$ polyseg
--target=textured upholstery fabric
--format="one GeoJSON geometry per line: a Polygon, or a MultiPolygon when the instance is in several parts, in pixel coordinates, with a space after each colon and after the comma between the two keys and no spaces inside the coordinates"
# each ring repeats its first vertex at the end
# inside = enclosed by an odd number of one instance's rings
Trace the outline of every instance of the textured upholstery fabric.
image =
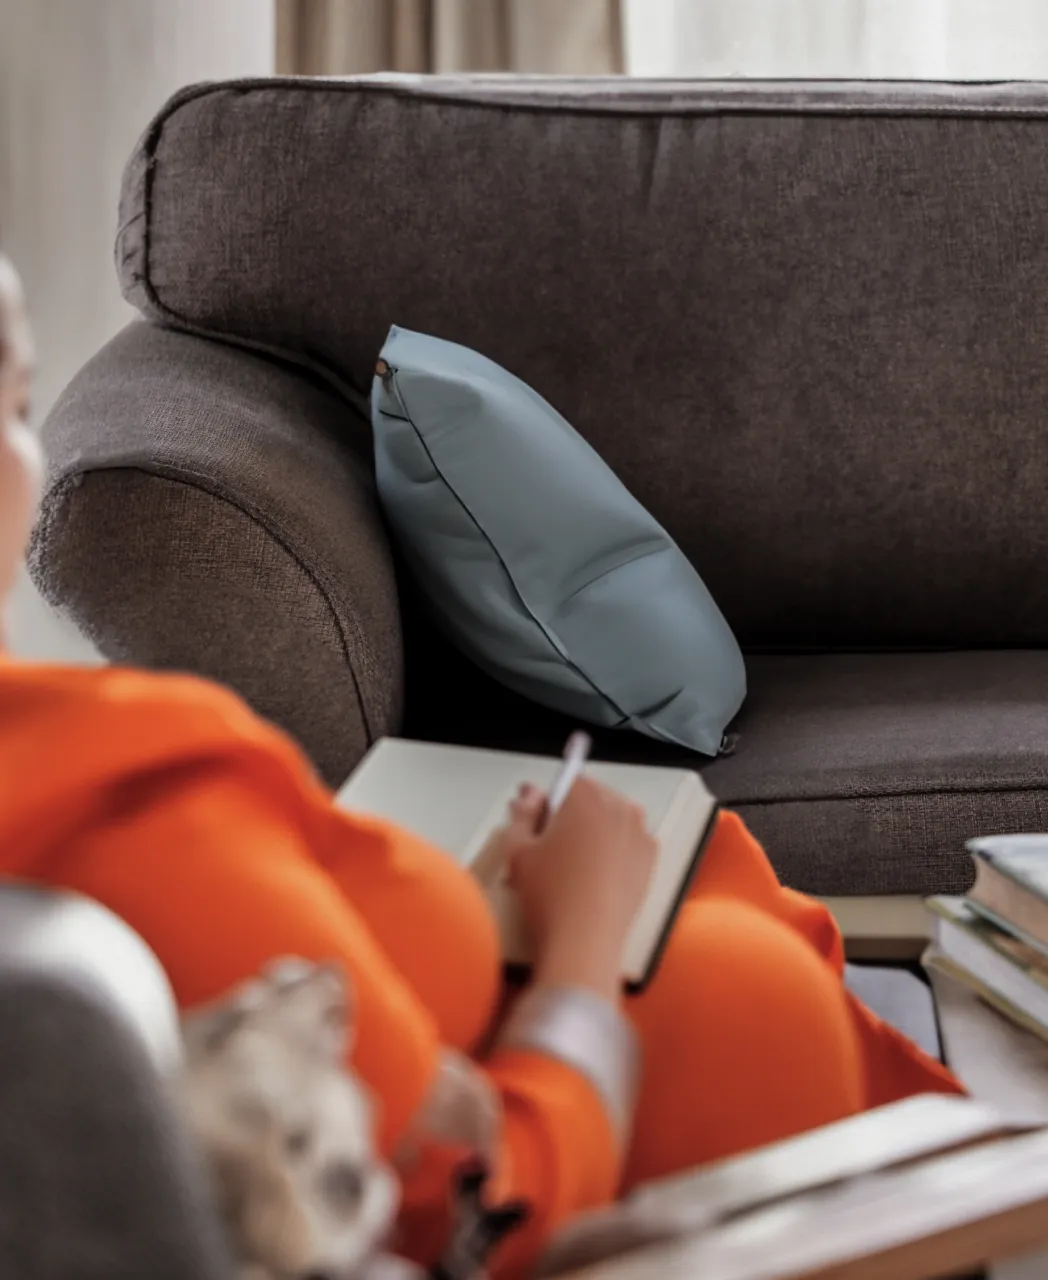
{"type": "MultiPolygon", "coordinates": [[[[34,540],[32,566],[46,594],[68,612],[111,660],[189,670],[224,680],[299,739],[329,782],[338,783],[373,738],[397,726],[402,700],[402,646],[392,568],[368,473],[345,445],[348,410],[335,394],[274,363],[208,342],[136,322],[80,373],[51,417],[46,433],[53,484],[34,540]]],[[[366,424],[360,424],[363,447],[369,447],[366,424]]]]}
{"type": "Polygon", "coordinates": [[[753,698],[738,726],[742,735],[739,752],[709,770],[709,785],[736,805],[774,854],[780,873],[797,887],[826,894],[964,891],[973,877],[963,841],[982,833],[1048,829],[1048,653],[1039,651],[791,657],[751,659],[753,698]]]}
{"type": "Polygon", "coordinates": [[[744,645],[1036,644],[1048,640],[1048,529],[1042,498],[1048,439],[1040,427],[1048,390],[1048,247],[1047,88],[716,86],[602,82],[590,87],[408,81],[258,82],[187,92],[157,120],[130,167],[122,208],[120,271],[128,297],[155,318],[297,354],[365,394],[376,354],[392,322],[478,349],[531,384],[584,435],[689,556],[744,645]]]}
{"type": "Polygon", "coordinates": [[[112,1004],[90,986],[41,968],[0,962],[0,1252],[4,1275],[30,1280],[229,1280],[233,1273],[200,1167],[144,1048],[112,1004]]]}
{"type": "MultiPolygon", "coordinates": [[[[299,737],[332,782],[349,772],[372,737],[397,727],[406,684],[406,731],[438,738],[556,749],[566,726],[468,670],[425,625],[405,581],[398,597],[364,462],[369,441],[362,411],[376,355],[392,322],[467,344],[515,371],[573,423],[689,556],[740,639],[753,653],[739,752],[710,769],[710,782],[752,822],[790,883],[827,894],[960,889],[969,875],[961,843],[976,832],[1048,826],[1044,704],[1048,688],[1048,524],[1043,500],[1048,392],[1048,87],[396,80],[267,81],[199,87],[179,95],[148,129],[126,172],[116,258],[125,295],[152,321],[197,337],[135,325],[79,376],[47,427],[56,466],[33,567],[50,598],[71,609],[109,656],[200,671],[226,680],[299,737]]],[[[655,745],[621,736],[601,742],[603,752],[666,758],[655,745]]]]}

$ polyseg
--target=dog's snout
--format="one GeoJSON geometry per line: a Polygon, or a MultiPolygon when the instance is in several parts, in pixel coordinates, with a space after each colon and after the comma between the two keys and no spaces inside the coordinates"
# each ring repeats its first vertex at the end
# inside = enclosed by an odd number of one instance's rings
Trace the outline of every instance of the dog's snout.
{"type": "Polygon", "coordinates": [[[347,1213],[356,1209],[363,1197],[365,1186],[365,1175],[359,1165],[346,1161],[338,1161],[327,1165],[321,1172],[321,1186],[324,1197],[333,1210],[337,1212],[347,1213]]]}

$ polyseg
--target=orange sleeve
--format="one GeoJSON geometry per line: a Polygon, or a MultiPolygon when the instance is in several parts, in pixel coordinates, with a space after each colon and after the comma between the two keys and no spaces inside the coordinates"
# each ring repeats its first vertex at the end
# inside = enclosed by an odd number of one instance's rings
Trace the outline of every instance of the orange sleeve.
{"type": "MultiPolygon", "coordinates": [[[[526,1274],[547,1240],[573,1214],[611,1202],[621,1183],[623,1157],[600,1099],[587,1080],[571,1068],[537,1053],[517,1051],[497,1053],[485,1066],[502,1097],[504,1127],[488,1196],[492,1200],[524,1199],[531,1209],[524,1227],[509,1238],[497,1256],[493,1272],[499,1278],[526,1274]]],[[[469,1153],[441,1148],[427,1150],[418,1165],[405,1173],[402,1223],[411,1258],[428,1265],[435,1260],[447,1232],[447,1196],[456,1164],[469,1153]]]]}
{"type": "MultiPolygon", "coordinates": [[[[330,798],[292,742],[258,719],[231,694],[189,678],[149,676],[115,670],[70,672],[30,669],[16,682],[7,667],[0,671],[0,869],[11,876],[80,892],[103,903],[130,924],[155,951],[183,1008],[216,998],[275,956],[341,961],[355,983],[358,1019],[357,1064],[380,1096],[382,1136],[388,1142],[402,1132],[431,1086],[440,1046],[435,1024],[379,946],[366,923],[314,857],[312,845],[326,834],[330,798]]],[[[357,854],[378,861],[395,856],[389,845],[359,833],[357,854]]]]}
{"type": "Polygon", "coordinates": [[[506,1116],[502,1167],[496,1170],[493,1192],[507,1198],[522,1197],[532,1203],[532,1215],[521,1232],[509,1240],[498,1259],[498,1274],[523,1272],[559,1225],[576,1212],[606,1204],[615,1198],[621,1181],[623,1156],[602,1101],[587,1080],[571,1068],[531,1052],[509,1051],[496,1055],[488,1067],[503,1096],[506,1116]]]}

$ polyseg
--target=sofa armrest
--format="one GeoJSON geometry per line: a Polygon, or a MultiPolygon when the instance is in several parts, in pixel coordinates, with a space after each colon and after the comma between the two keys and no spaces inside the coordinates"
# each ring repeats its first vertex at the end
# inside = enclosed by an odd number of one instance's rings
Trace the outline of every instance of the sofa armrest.
{"type": "Polygon", "coordinates": [[[340,784],[373,740],[398,729],[403,699],[403,659],[399,609],[393,564],[372,483],[369,426],[350,404],[306,373],[252,352],[137,321],[117,336],[78,374],[50,415],[43,432],[51,463],[48,486],[30,554],[30,571],[45,597],[70,617],[109,660],[135,665],[188,671],[223,681],[299,740],[329,784],[340,784]]]}
{"type": "MultiPolygon", "coordinates": [[[[0,954],[0,1252],[3,1274],[36,1280],[232,1280],[234,1272],[203,1164],[168,1089],[120,1010],[96,981],[33,956],[0,954]]],[[[102,937],[89,926],[80,941],[90,944],[102,937]]]]}
{"type": "Polygon", "coordinates": [[[139,1036],[158,1070],[168,1075],[181,1063],[181,1041],[176,1003],[167,976],[150,948],[126,923],[101,905],[79,896],[21,884],[0,884],[0,965],[91,984],[139,1036]]]}

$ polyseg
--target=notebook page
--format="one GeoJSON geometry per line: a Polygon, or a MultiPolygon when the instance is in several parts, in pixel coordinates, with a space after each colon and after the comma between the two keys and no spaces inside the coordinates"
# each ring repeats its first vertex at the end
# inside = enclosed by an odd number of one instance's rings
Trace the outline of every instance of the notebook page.
{"type": "MultiPolygon", "coordinates": [[[[544,790],[551,784],[560,762],[556,759],[386,738],[375,745],[337,794],[341,808],[384,817],[419,835],[467,863],[499,821],[520,784],[528,781],[544,790]]],[[[587,765],[587,775],[622,792],[645,809],[649,830],[658,830],[680,783],[679,770],[598,762],[587,765]]]]}

